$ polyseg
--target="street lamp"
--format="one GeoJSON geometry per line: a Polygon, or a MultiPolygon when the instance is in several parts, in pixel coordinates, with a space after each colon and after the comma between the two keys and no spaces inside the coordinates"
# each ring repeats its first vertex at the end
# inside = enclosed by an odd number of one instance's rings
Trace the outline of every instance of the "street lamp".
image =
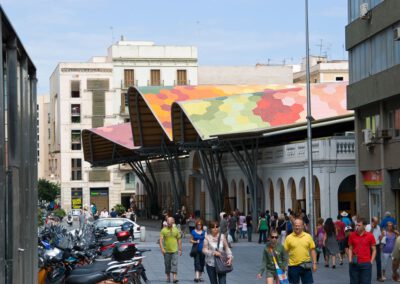
{"type": "Polygon", "coordinates": [[[308,180],[309,198],[308,198],[310,218],[310,232],[313,237],[314,235],[315,223],[314,200],[313,201],[314,194],[313,177],[312,142],[312,131],[311,124],[313,119],[311,113],[311,102],[310,79],[310,69],[309,62],[310,58],[309,53],[309,38],[308,15],[308,0],[305,0],[305,19],[306,41],[306,80],[307,102],[307,141],[308,163],[308,180]]]}

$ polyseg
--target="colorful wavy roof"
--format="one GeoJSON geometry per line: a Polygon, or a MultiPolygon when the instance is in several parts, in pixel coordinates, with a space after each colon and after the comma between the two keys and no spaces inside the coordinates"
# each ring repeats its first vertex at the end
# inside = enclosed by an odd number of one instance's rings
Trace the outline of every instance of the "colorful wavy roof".
{"type": "MultiPolygon", "coordinates": [[[[227,96],[222,96],[206,99],[181,101],[176,103],[182,110],[203,141],[209,139],[213,136],[236,133],[254,131],[273,128],[277,127],[288,126],[292,124],[306,122],[306,88],[302,84],[284,89],[273,89],[269,87],[265,87],[261,92],[249,92],[244,94],[227,96]]],[[[312,102],[311,102],[313,118],[317,120],[344,115],[353,113],[346,109],[346,87],[347,83],[326,83],[311,85],[312,102]]]]}
{"type": "Polygon", "coordinates": [[[280,89],[293,88],[295,85],[232,85],[210,86],[202,85],[204,86],[185,86],[163,87],[138,87],[137,89],[164,131],[172,142],[172,132],[171,109],[172,103],[177,102],[199,100],[211,98],[225,97],[240,94],[260,92],[270,90],[276,90],[280,89]]]}

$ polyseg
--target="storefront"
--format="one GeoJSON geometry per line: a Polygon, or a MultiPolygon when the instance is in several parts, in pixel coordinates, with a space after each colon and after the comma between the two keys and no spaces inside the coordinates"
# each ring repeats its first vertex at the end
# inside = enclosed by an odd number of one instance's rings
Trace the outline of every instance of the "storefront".
{"type": "Polygon", "coordinates": [[[374,171],[366,171],[362,172],[363,178],[363,182],[368,191],[369,207],[369,217],[377,217],[380,221],[382,217],[382,193],[383,179],[381,170],[376,170],[374,171]]]}

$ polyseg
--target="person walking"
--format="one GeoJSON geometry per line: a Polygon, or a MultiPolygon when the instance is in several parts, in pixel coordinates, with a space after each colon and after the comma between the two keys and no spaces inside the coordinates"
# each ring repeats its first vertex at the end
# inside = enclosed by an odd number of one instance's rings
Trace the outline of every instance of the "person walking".
{"type": "Polygon", "coordinates": [[[316,272],[317,268],[316,254],[315,249],[315,244],[311,235],[305,232],[304,231],[304,223],[302,219],[295,219],[294,224],[294,232],[287,236],[284,245],[285,250],[288,252],[289,256],[288,277],[289,283],[297,284],[301,282],[303,284],[308,284],[313,283],[313,277],[312,272],[316,272]]]}
{"type": "Polygon", "coordinates": [[[248,242],[252,242],[253,223],[253,219],[251,215],[251,211],[250,213],[249,211],[246,217],[247,230],[247,234],[248,242]]]}
{"type": "Polygon", "coordinates": [[[194,230],[196,225],[195,226],[196,221],[194,217],[194,216],[193,212],[191,215],[190,213],[190,217],[187,219],[187,223],[189,230],[189,234],[194,230]]]}
{"type": "Polygon", "coordinates": [[[339,248],[339,255],[340,265],[343,265],[343,261],[345,254],[345,229],[346,225],[345,223],[341,221],[341,218],[340,213],[337,217],[337,221],[335,223],[336,230],[337,236],[337,240],[339,248]]]}
{"type": "Polygon", "coordinates": [[[203,249],[204,241],[206,234],[206,233],[203,228],[204,226],[203,222],[201,219],[197,219],[195,223],[195,227],[196,228],[191,231],[191,238],[190,242],[193,244],[197,244],[197,252],[195,256],[194,257],[194,261],[195,275],[194,282],[203,282],[202,274],[204,273],[205,260],[205,256],[202,251],[203,249]]]}
{"type": "Polygon", "coordinates": [[[400,279],[398,271],[400,263],[400,237],[397,237],[396,239],[394,248],[392,254],[392,277],[393,281],[398,282],[400,282],[400,279]]]}
{"type": "Polygon", "coordinates": [[[394,227],[393,223],[389,221],[388,223],[387,221],[386,227],[387,229],[383,231],[383,237],[381,241],[382,245],[383,245],[382,252],[383,259],[382,266],[382,280],[386,280],[386,273],[389,260],[392,256],[392,253],[395,245],[396,239],[396,234],[394,231],[394,227]]]}
{"type": "Polygon", "coordinates": [[[373,235],[365,230],[367,223],[364,218],[358,218],[356,225],[356,230],[350,234],[348,242],[349,246],[349,264],[350,284],[371,284],[372,272],[372,264],[376,256],[376,252],[375,239],[373,235]]]}
{"type": "Polygon", "coordinates": [[[277,228],[276,232],[277,231],[280,237],[280,242],[283,246],[286,236],[286,232],[287,220],[286,222],[284,214],[280,214],[278,219],[277,228]]]}
{"type": "Polygon", "coordinates": [[[100,218],[108,218],[109,216],[109,214],[106,208],[103,208],[103,209],[100,214],[100,218]]]}
{"type": "Polygon", "coordinates": [[[342,219],[341,217],[341,221],[345,223],[346,226],[351,226],[351,222],[352,223],[349,217],[348,218],[348,213],[346,211],[342,211],[340,215],[341,215],[342,219]]]}
{"type": "Polygon", "coordinates": [[[245,237],[245,235],[243,229],[243,224],[245,223],[246,219],[246,218],[243,213],[239,213],[238,228],[239,228],[240,238],[244,239],[245,237]]]}
{"type": "Polygon", "coordinates": [[[323,218],[319,218],[317,221],[317,226],[315,232],[316,247],[317,259],[317,264],[319,261],[319,259],[322,252],[325,263],[325,267],[327,267],[329,266],[327,257],[326,252],[325,245],[324,247],[325,232],[323,224],[324,224],[324,220],[323,218]]]}
{"type": "Polygon", "coordinates": [[[332,270],[336,268],[336,255],[339,254],[339,248],[337,240],[337,236],[335,224],[333,222],[332,218],[327,218],[324,225],[325,236],[324,239],[324,246],[326,250],[328,266],[329,268],[329,259],[331,259],[332,266],[332,270]]]}
{"type": "Polygon", "coordinates": [[[259,219],[257,230],[259,233],[259,238],[258,243],[260,244],[261,242],[266,243],[266,237],[268,229],[267,219],[265,218],[265,214],[263,213],[261,213],[261,215],[259,219]]]}
{"type": "Polygon", "coordinates": [[[232,264],[233,256],[231,251],[226,240],[225,235],[219,232],[219,223],[214,221],[210,223],[210,234],[207,234],[205,238],[203,248],[203,252],[205,256],[206,266],[207,273],[211,284],[226,284],[226,273],[221,274],[216,272],[215,265],[215,257],[221,257],[221,251],[225,251],[227,255],[227,264],[232,264]]]}
{"type": "Polygon", "coordinates": [[[164,257],[165,270],[166,278],[166,282],[169,283],[170,281],[170,275],[172,272],[173,278],[173,283],[178,283],[177,277],[178,263],[178,251],[180,257],[182,254],[182,246],[181,235],[179,231],[174,224],[174,217],[168,217],[167,222],[167,227],[163,228],[160,233],[160,238],[159,243],[160,249],[164,257]]]}
{"type": "Polygon", "coordinates": [[[381,244],[380,242],[383,236],[382,235],[381,229],[378,222],[378,218],[377,217],[373,217],[372,219],[371,217],[371,223],[366,226],[366,231],[372,233],[375,239],[376,255],[375,259],[376,263],[377,275],[377,281],[382,282],[383,282],[382,276],[381,261],[381,244]]]}
{"type": "Polygon", "coordinates": [[[287,255],[282,245],[278,242],[279,235],[277,231],[271,230],[269,236],[269,240],[266,245],[263,252],[262,263],[259,273],[257,274],[257,278],[261,279],[265,270],[266,272],[266,284],[275,284],[273,283],[279,284],[279,280],[276,269],[275,262],[276,261],[278,266],[281,270],[286,271],[287,269],[287,264],[288,260],[287,255]]]}
{"type": "Polygon", "coordinates": [[[233,211],[231,216],[228,221],[229,234],[231,235],[233,242],[237,242],[236,236],[236,232],[238,229],[238,219],[235,211],[233,211]]]}
{"type": "Polygon", "coordinates": [[[394,228],[396,228],[397,224],[396,220],[391,216],[391,212],[390,211],[386,211],[385,214],[385,216],[382,220],[380,224],[380,226],[382,229],[386,229],[387,223],[390,222],[392,223],[394,228]]]}

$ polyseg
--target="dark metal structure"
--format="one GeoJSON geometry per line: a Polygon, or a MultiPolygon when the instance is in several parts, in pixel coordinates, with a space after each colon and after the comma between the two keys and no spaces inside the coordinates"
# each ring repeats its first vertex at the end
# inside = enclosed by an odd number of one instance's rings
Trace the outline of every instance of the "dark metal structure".
{"type": "Polygon", "coordinates": [[[0,239],[0,283],[37,283],[37,141],[36,86],[37,82],[36,75],[36,69],[2,8],[0,7],[2,50],[2,55],[0,59],[0,126],[0,203],[0,229],[2,233],[0,239]]]}

